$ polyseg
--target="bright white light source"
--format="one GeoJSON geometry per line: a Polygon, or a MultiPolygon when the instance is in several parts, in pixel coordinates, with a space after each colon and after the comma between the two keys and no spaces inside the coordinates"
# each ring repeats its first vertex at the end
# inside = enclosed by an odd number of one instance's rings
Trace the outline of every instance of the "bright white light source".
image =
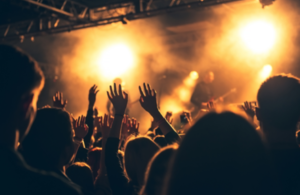
{"type": "Polygon", "coordinates": [[[241,29],[240,34],[241,37],[246,46],[255,53],[264,53],[268,51],[274,46],[276,39],[276,31],[273,25],[265,21],[255,21],[248,24],[244,27],[241,29]]]}
{"type": "Polygon", "coordinates": [[[272,71],[272,66],[270,65],[265,65],[261,71],[260,75],[261,77],[261,78],[265,79],[269,77],[271,75],[272,71]]]}
{"type": "Polygon", "coordinates": [[[199,78],[199,76],[197,72],[195,71],[191,71],[190,74],[191,79],[195,80],[199,78]]]}
{"type": "Polygon", "coordinates": [[[107,78],[113,79],[114,78],[119,76],[124,73],[133,66],[134,62],[134,56],[132,52],[129,47],[123,44],[117,44],[111,46],[107,48],[102,52],[100,57],[98,63],[100,67],[101,75],[107,78]]]}

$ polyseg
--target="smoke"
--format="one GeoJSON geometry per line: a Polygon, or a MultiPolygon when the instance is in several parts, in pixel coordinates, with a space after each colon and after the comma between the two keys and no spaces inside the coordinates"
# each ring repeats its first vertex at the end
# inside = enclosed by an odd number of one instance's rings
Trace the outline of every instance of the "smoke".
{"type": "MultiPolygon", "coordinates": [[[[151,84],[161,95],[160,102],[163,112],[168,111],[179,112],[187,108],[178,98],[178,87],[181,87],[191,71],[198,71],[201,80],[205,71],[212,70],[215,74],[215,93],[216,97],[221,95],[233,88],[237,88],[237,92],[227,97],[224,101],[237,103],[247,100],[255,100],[256,92],[262,80],[258,80],[259,74],[264,65],[269,64],[273,66],[274,73],[287,72],[296,73],[296,64],[300,60],[298,56],[299,48],[295,43],[299,42],[299,27],[298,22],[299,14],[296,0],[278,0],[271,6],[262,9],[260,4],[256,1],[244,1],[185,12],[145,19],[131,21],[126,25],[119,23],[74,31],[61,34],[35,38],[35,42],[18,44],[40,61],[45,63],[44,69],[46,73],[58,75],[57,85],[50,83],[47,90],[49,91],[47,98],[57,90],[63,91],[69,103],[67,109],[75,115],[85,114],[88,106],[88,90],[94,84],[98,85],[100,90],[97,97],[96,106],[101,114],[106,113],[106,105],[108,100],[106,93],[115,78],[107,78],[99,67],[99,58],[104,50],[114,44],[123,44],[128,46],[134,55],[134,63],[132,67],[119,76],[126,84],[125,89],[129,92],[130,102],[130,115],[135,117],[141,122],[141,132],[145,131],[150,125],[151,116],[141,109],[139,102],[134,103],[139,97],[138,86],[145,82],[151,84]],[[238,33],[240,28],[248,22],[255,20],[265,20],[273,24],[277,30],[277,40],[274,47],[267,53],[259,55],[251,52],[242,44],[238,33]]],[[[121,58],[116,54],[115,58],[121,58]]]]}

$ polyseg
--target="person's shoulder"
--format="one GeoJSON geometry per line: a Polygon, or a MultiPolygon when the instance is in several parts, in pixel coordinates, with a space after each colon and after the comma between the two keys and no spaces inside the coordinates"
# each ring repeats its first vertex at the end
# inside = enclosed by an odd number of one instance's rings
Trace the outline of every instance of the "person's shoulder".
{"type": "Polygon", "coordinates": [[[75,184],[63,178],[57,174],[55,173],[36,170],[30,167],[31,177],[35,178],[36,186],[38,186],[37,188],[44,192],[43,193],[43,194],[47,194],[66,195],[64,194],[73,195],[78,195],[82,194],[80,187],[79,187],[75,184]]]}

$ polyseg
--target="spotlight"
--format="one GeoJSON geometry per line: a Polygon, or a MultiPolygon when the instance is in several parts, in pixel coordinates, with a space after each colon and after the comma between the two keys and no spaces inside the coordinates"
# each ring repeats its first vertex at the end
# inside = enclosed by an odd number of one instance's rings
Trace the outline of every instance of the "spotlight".
{"type": "Polygon", "coordinates": [[[195,71],[191,71],[190,74],[191,79],[195,80],[199,78],[199,76],[197,72],[195,71]]]}
{"type": "Polygon", "coordinates": [[[245,45],[251,50],[255,53],[259,54],[260,53],[264,53],[268,51],[274,46],[276,39],[276,31],[273,25],[265,21],[255,21],[248,24],[243,28],[241,29],[240,34],[241,37],[245,45]]]}
{"type": "Polygon", "coordinates": [[[98,64],[100,68],[101,74],[104,77],[111,79],[115,78],[119,76],[129,70],[134,64],[134,56],[131,50],[127,45],[121,44],[117,44],[109,47],[102,52],[98,61],[98,64]]]}
{"type": "Polygon", "coordinates": [[[272,70],[272,66],[270,65],[265,65],[261,71],[260,74],[261,78],[264,79],[268,78],[271,74],[272,70]]]}

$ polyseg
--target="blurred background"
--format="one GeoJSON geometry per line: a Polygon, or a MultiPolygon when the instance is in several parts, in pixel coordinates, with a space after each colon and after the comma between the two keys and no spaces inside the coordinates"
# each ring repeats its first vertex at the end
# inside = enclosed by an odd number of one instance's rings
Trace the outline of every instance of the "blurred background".
{"type": "Polygon", "coordinates": [[[97,97],[96,106],[101,114],[107,112],[106,107],[108,99],[106,93],[115,78],[121,78],[124,89],[129,93],[130,101],[130,115],[141,121],[143,130],[149,127],[151,118],[141,107],[138,101],[139,95],[138,86],[147,81],[158,93],[159,105],[163,113],[170,111],[176,113],[190,109],[190,99],[195,86],[203,77],[206,71],[214,71],[214,80],[213,84],[216,98],[225,94],[229,94],[223,101],[227,104],[240,104],[245,101],[255,101],[258,87],[268,76],[280,73],[290,73],[296,76],[300,76],[300,37],[299,33],[300,7],[300,0],[276,0],[272,5],[262,8],[262,4],[257,0],[223,1],[204,0],[200,1],[160,0],[158,5],[156,1],[137,1],[141,7],[137,7],[136,1],[111,1],[109,5],[103,1],[64,1],[54,0],[48,2],[26,0],[24,1],[3,1],[0,7],[0,42],[12,44],[20,47],[35,58],[42,68],[46,77],[46,83],[39,100],[39,108],[47,104],[52,105],[52,97],[56,91],[62,91],[68,101],[67,110],[75,115],[85,114],[87,110],[89,88],[94,84],[98,85],[100,90],[97,97]],[[74,20],[75,9],[80,10],[74,20]],[[69,4],[74,7],[67,8],[69,4]]]}

